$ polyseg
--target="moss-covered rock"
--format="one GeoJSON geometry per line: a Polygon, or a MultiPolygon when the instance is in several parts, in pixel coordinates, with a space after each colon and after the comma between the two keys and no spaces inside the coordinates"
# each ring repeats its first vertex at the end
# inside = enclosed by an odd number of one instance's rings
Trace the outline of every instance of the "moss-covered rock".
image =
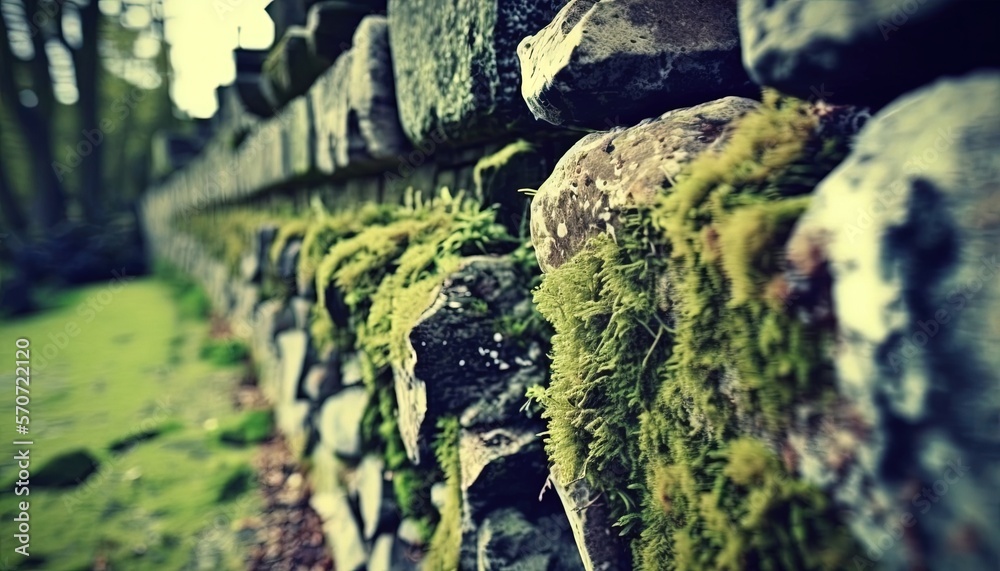
{"type": "Polygon", "coordinates": [[[718,142],[728,124],[755,107],[757,103],[748,99],[729,97],[689,108],[675,110],[631,128],[595,133],[584,137],[560,159],[551,175],[539,188],[531,203],[531,233],[541,268],[547,272],[563,264],[579,251],[591,237],[604,232],[615,236],[623,231],[622,214],[633,207],[650,204],[698,154],[718,142]]]}
{"type": "Polygon", "coordinates": [[[480,139],[518,127],[529,125],[532,119],[518,92],[520,78],[516,47],[522,38],[548,23],[562,2],[556,0],[389,0],[390,39],[402,125],[410,140],[419,146],[438,132],[453,145],[463,141],[480,139]]]}
{"type": "Polygon", "coordinates": [[[841,568],[853,553],[852,540],[833,515],[831,503],[818,490],[795,478],[795,465],[780,457],[791,411],[803,403],[826,403],[832,392],[833,372],[825,356],[831,339],[829,331],[797,321],[783,302],[780,251],[811,190],[845,153],[842,142],[820,140],[818,121],[807,106],[769,96],[763,109],[746,114],[735,126],[725,147],[700,154],[649,207],[629,216],[616,241],[605,233],[590,239],[579,253],[547,275],[536,295],[540,311],[554,324],[552,384],[546,391],[534,390],[550,423],[547,447],[562,483],[585,477],[609,495],[619,525],[632,546],[637,569],[841,568]]]}

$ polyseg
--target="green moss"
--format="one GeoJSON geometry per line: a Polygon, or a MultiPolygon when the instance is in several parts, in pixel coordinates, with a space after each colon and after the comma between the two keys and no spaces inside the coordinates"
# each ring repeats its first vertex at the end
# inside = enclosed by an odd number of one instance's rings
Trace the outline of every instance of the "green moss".
{"type": "Polygon", "coordinates": [[[32,475],[31,482],[41,488],[64,488],[77,486],[84,483],[88,478],[98,470],[100,463],[88,450],[80,449],[60,454],[46,463],[32,475]]]}
{"type": "Polygon", "coordinates": [[[256,475],[252,468],[248,465],[240,465],[231,471],[224,478],[219,488],[217,500],[219,503],[229,501],[238,497],[253,487],[256,483],[256,475]]]}
{"type": "Polygon", "coordinates": [[[640,258],[640,242],[630,236],[623,237],[621,246],[606,235],[601,235],[590,242],[582,252],[547,276],[534,295],[540,313],[553,324],[551,382],[548,388],[535,387],[529,393],[544,409],[542,417],[549,420],[546,448],[561,479],[566,482],[586,477],[612,493],[620,514],[634,513],[639,501],[628,486],[640,473],[637,426],[634,412],[639,405],[650,400],[658,380],[656,364],[662,361],[669,346],[662,338],[669,333],[657,314],[653,285],[655,258],[640,258]],[[640,260],[633,263],[630,253],[640,260]]]}
{"type": "Polygon", "coordinates": [[[253,410],[247,412],[233,424],[219,431],[219,440],[227,444],[244,445],[261,442],[269,438],[274,430],[274,424],[273,413],[269,410],[253,410]]]}
{"type": "MultiPolygon", "coordinates": [[[[237,533],[238,521],[262,513],[261,496],[250,492],[231,502],[216,504],[224,474],[253,460],[255,449],[221,446],[203,424],[210,418],[227,427],[238,414],[232,410],[232,389],[241,379],[240,368],[222,370],[197,358],[202,339],[209,334],[207,322],[179,318],[173,289],[158,278],[136,278],[114,293],[114,299],[92,320],[83,319],[78,309],[106,290],[106,283],[65,291],[59,306],[25,319],[0,320],[0,341],[11,347],[20,336],[33,340],[32,348],[42,349],[41,341],[70,322],[78,324],[82,333],[49,359],[43,361],[41,351],[32,351],[32,367],[39,381],[32,384],[32,399],[44,406],[39,417],[49,428],[42,431],[45,445],[32,450],[31,525],[36,537],[49,539],[31,547],[32,558],[45,559],[44,569],[92,569],[96,560],[106,560],[108,568],[140,571],[187,568],[207,532],[220,538],[213,569],[240,569],[251,546],[237,533]],[[83,484],[74,488],[44,488],[36,480],[38,470],[58,457],[84,449],[101,463],[97,471],[85,480],[77,475],[83,484]],[[158,436],[117,452],[112,450],[148,432],[159,430],[158,436]]],[[[0,512],[13,514],[18,497],[0,493],[0,512]]],[[[4,416],[14,416],[14,398],[0,402],[4,416]]],[[[0,484],[12,483],[16,473],[0,468],[0,484]]],[[[55,471],[63,477],[71,473],[61,467],[55,471]]],[[[8,448],[9,459],[17,452],[8,448]]]]}
{"type": "MultiPolygon", "coordinates": [[[[457,568],[460,501],[457,459],[457,423],[441,425],[442,436],[434,444],[438,461],[413,465],[407,457],[399,432],[392,366],[402,366],[409,358],[408,335],[423,312],[429,307],[446,277],[456,270],[464,257],[474,255],[509,255],[538,272],[532,251],[515,239],[496,220],[496,209],[484,209],[479,202],[443,189],[429,200],[410,189],[402,205],[365,204],[332,214],[316,199],[307,215],[280,218],[270,213],[266,223],[279,223],[279,232],[268,255],[276,263],[291,240],[303,240],[296,274],[299,281],[314,279],[318,300],[313,309],[310,327],[317,348],[359,353],[364,382],[372,397],[362,419],[362,438],[365,451],[381,453],[393,475],[393,485],[402,514],[426,527],[426,537],[434,546],[429,559],[444,569],[457,568]],[[444,479],[449,483],[449,508],[439,514],[430,501],[430,487],[444,479]]],[[[215,239],[207,229],[238,234],[245,247],[252,235],[247,220],[261,220],[241,207],[197,222],[202,240],[216,240],[215,251],[230,257],[229,238],[215,239]]],[[[497,323],[504,336],[544,330],[540,320],[525,324],[508,320],[497,323]]],[[[244,429],[238,426],[222,432],[230,441],[243,441],[244,429]]]]}
{"type": "Polygon", "coordinates": [[[155,266],[155,274],[165,283],[169,286],[172,299],[176,302],[179,314],[182,318],[196,320],[207,318],[211,311],[211,303],[203,289],[190,278],[171,265],[160,262],[155,266]]]}
{"type": "Polygon", "coordinates": [[[438,423],[439,432],[434,444],[435,456],[445,475],[446,492],[439,522],[430,541],[430,547],[421,567],[426,571],[451,571],[459,568],[462,529],[461,528],[461,467],[459,453],[460,426],[457,418],[441,418],[438,423]]]}
{"type": "Polygon", "coordinates": [[[308,228],[309,223],[307,219],[298,218],[286,221],[278,227],[278,231],[273,242],[272,241],[269,257],[272,264],[277,264],[279,261],[283,252],[289,243],[304,236],[308,228]]]}
{"type": "Polygon", "coordinates": [[[249,347],[244,343],[238,340],[227,338],[225,339],[207,338],[200,349],[200,357],[205,360],[219,366],[227,366],[243,362],[249,358],[249,347]]]}
{"type": "Polygon", "coordinates": [[[831,341],[828,332],[809,327],[785,313],[781,298],[782,245],[808,202],[808,194],[846,152],[843,142],[817,140],[814,120],[800,103],[766,94],[764,107],[740,120],[722,152],[701,154],[652,207],[630,216],[616,243],[607,236],[596,237],[571,261],[547,275],[535,296],[540,311],[554,326],[551,387],[531,390],[548,422],[546,448],[564,482],[585,476],[609,496],[623,534],[631,540],[636,569],[832,569],[845,564],[853,549],[822,494],[788,475],[782,463],[760,442],[742,435],[739,421],[752,417],[771,440],[781,438],[793,402],[822,402],[832,391],[832,372],[824,355],[831,341]]]}

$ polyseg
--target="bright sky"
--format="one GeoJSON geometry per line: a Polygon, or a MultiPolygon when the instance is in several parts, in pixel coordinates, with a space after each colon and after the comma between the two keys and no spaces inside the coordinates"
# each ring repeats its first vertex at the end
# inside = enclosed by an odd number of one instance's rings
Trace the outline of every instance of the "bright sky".
{"type": "Polygon", "coordinates": [[[177,107],[195,117],[210,117],[217,110],[216,86],[230,84],[235,78],[235,65],[232,51],[236,48],[265,49],[271,46],[274,40],[274,25],[264,8],[271,0],[164,0],[165,38],[170,45],[170,60],[173,70],[171,96],[177,107]]]}

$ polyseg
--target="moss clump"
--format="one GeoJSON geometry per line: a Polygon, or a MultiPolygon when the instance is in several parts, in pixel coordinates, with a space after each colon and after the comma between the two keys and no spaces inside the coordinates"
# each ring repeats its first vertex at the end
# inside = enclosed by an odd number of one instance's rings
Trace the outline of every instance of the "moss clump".
{"type": "Polygon", "coordinates": [[[422,566],[425,571],[451,571],[459,568],[462,529],[461,528],[461,468],[459,454],[460,427],[457,418],[441,418],[438,423],[439,432],[434,444],[435,455],[438,463],[445,475],[446,492],[439,522],[430,541],[430,547],[422,566]]]}
{"type": "Polygon", "coordinates": [[[246,465],[240,465],[229,473],[223,480],[219,488],[218,496],[216,501],[220,503],[229,501],[238,497],[253,487],[256,483],[256,474],[250,466],[246,465]]]}
{"type": "Polygon", "coordinates": [[[249,349],[247,345],[239,340],[227,338],[223,339],[216,339],[208,338],[201,347],[199,355],[203,359],[217,366],[227,366],[242,362],[249,358],[249,349]]]}
{"type": "MultiPolygon", "coordinates": [[[[398,430],[392,364],[401,365],[409,358],[407,337],[420,316],[429,305],[446,277],[459,267],[462,256],[509,253],[517,244],[495,220],[495,212],[460,194],[453,195],[445,188],[432,200],[424,200],[419,193],[409,191],[403,206],[366,206],[355,212],[332,216],[317,210],[304,235],[299,277],[313,275],[319,300],[311,328],[319,345],[360,351],[364,382],[373,396],[363,420],[363,436],[366,448],[381,450],[394,477],[394,486],[403,516],[419,520],[429,532],[438,525],[439,516],[430,501],[430,487],[448,472],[432,462],[416,466],[409,462],[398,430]],[[348,324],[337,327],[331,316],[333,297],[347,315],[348,324]]],[[[445,541],[442,552],[452,548],[445,541]]]]}
{"type": "Polygon", "coordinates": [[[222,429],[219,433],[219,441],[240,446],[261,442],[268,439],[272,434],[274,427],[273,413],[269,410],[253,410],[247,412],[232,426],[222,429]]]}
{"type": "Polygon", "coordinates": [[[652,399],[658,382],[657,366],[665,358],[669,345],[663,337],[670,333],[657,311],[653,285],[657,259],[642,256],[640,241],[630,236],[623,237],[621,246],[606,234],[594,239],[574,258],[547,276],[534,295],[540,313],[553,324],[551,382],[549,388],[533,387],[528,394],[543,406],[542,418],[549,420],[546,448],[561,479],[566,482],[585,477],[609,491],[621,515],[635,513],[640,502],[629,486],[641,475],[635,410],[652,399]]]}
{"type": "Polygon", "coordinates": [[[181,317],[185,319],[203,319],[209,317],[211,310],[211,303],[204,291],[193,280],[171,265],[160,262],[155,269],[155,274],[168,285],[181,317]]]}
{"type": "Polygon", "coordinates": [[[98,460],[87,450],[80,449],[67,452],[59,455],[44,464],[31,478],[31,482],[40,488],[65,488],[77,486],[83,483],[98,470],[100,465],[98,460]]]}
{"type": "Polygon", "coordinates": [[[655,204],[630,218],[616,245],[608,236],[597,237],[571,261],[547,275],[535,295],[541,313],[554,324],[552,383],[548,389],[533,391],[550,423],[546,446],[563,480],[586,477],[610,496],[622,530],[632,543],[636,569],[833,569],[847,562],[853,548],[820,492],[792,478],[765,445],[741,432],[749,419],[772,441],[782,437],[790,405],[803,401],[822,401],[831,393],[832,373],[823,355],[830,342],[829,333],[793,320],[772,292],[781,291],[782,247],[793,225],[808,203],[808,194],[847,151],[843,142],[818,140],[816,123],[801,103],[767,94],[762,108],[739,121],[722,152],[703,153],[655,204]]]}

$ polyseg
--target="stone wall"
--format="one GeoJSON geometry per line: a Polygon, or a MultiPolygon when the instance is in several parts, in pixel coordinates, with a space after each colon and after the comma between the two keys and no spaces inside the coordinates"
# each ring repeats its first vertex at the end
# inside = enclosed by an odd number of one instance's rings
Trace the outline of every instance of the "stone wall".
{"type": "Polygon", "coordinates": [[[267,56],[245,55],[237,84],[222,91],[215,133],[199,154],[148,191],[142,213],[152,254],[200,279],[234,334],[247,339],[282,433],[311,468],[312,497],[339,569],[995,569],[1000,562],[1000,425],[1000,293],[996,257],[1000,236],[1000,58],[997,4],[978,0],[875,1],[421,0],[278,2],[268,9],[281,16],[282,38],[267,56]]]}

